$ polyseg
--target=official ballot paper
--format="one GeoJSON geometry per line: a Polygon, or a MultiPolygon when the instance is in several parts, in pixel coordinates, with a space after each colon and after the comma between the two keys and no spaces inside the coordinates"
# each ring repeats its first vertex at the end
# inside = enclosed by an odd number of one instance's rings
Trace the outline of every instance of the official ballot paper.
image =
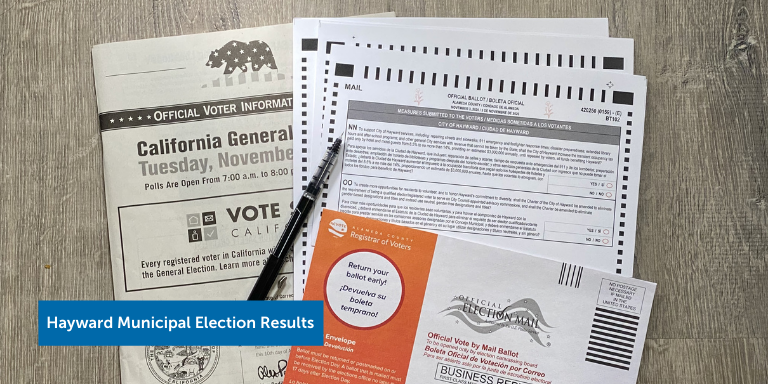
{"type": "MultiPolygon", "coordinates": [[[[614,71],[580,70],[401,52],[340,46],[334,48],[324,122],[328,135],[318,145],[322,149],[339,134],[346,133],[344,150],[331,176],[321,206],[376,219],[427,230],[614,273],[631,276],[632,270],[645,104],[646,78],[614,71]]],[[[518,60],[543,60],[538,54],[518,52],[518,60]]]]}
{"type": "MultiPolygon", "coordinates": [[[[312,164],[317,164],[324,153],[325,137],[323,119],[330,66],[334,47],[342,45],[381,50],[397,50],[422,54],[456,55],[471,58],[474,49],[476,60],[493,60],[512,63],[517,61],[516,52],[541,52],[543,64],[564,66],[594,68],[594,63],[579,61],[579,57],[604,57],[606,52],[614,55],[609,59],[622,64],[611,68],[632,73],[632,41],[628,39],[608,39],[607,19],[490,19],[398,18],[394,19],[334,19],[294,20],[294,58],[295,62],[294,97],[298,101],[294,111],[294,120],[301,128],[296,131],[297,138],[294,142],[294,152],[302,155],[294,157],[294,199],[299,198],[313,171],[312,164]],[[596,40],[579,39],[578,36],[604,37],[596,40]],[[560,56],[552,57],[546,55],[550,52],[559,52],[560,56]],[[545,33],[561,35],[534,35],[529,33],[545,33]],[[579,52],[575,61],[573,54],[579,52]]],[[[296,243],[297,269],[294,276],[297,298],[301,297],[306,274],[311,258],[311,246],[305,246],[308,236],[296,243]]],[[[314,233],[311,218],[307,233],[314,233]]],[[[520,62],[525,61],[521,53],[520,62]]],[[[531,66],[535,62],[531,56],[531,66]]],[[[538,55],[535,64],[539,65],[538,55]]]]}
{"type": "Polygon", "coordinates": [[[318,241],[307,283],[305,300],[324,300],[325,346],[292,348],[285,380],[290,383],[382,383],[545,384],[588,383],[632,384],[636,381],[656,284],[418,230],[325,209],[319,229],[318,241]]]}
{"type": "MultiPolygon", "coordinates": [[[[292,95],[291,24],[212,33],[98,45],[92,50],[103,147],[105,189],[115,298],[119,300],[245,300],[291,212],[292,160],[292,95]]],[[[157,347],[120,347],[121,373],[123,383],[278,383],[287,358],[288,347],[155,346],[157,347]]],[[[280,299],[292,299],[292,259],[281,272],[289,281],[282,291],[269,294],[280,299]]]]}

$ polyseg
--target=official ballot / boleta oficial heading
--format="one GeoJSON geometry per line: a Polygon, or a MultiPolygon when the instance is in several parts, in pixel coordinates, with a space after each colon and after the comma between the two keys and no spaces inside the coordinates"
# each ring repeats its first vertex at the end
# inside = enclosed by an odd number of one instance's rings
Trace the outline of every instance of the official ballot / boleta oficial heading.
{"type": "Polygon", "coordinates": [[[293,347],[285,381],[290,382],[333,383],[337,382],[366,383],[375,378],[392,383],[537,383],[554,384],[577,383],[635,384],[656,284],[568,264],[325,209],[319,228],[318,237],[304,300],[324,300],[325,340],[323,347],[293,347]]]}

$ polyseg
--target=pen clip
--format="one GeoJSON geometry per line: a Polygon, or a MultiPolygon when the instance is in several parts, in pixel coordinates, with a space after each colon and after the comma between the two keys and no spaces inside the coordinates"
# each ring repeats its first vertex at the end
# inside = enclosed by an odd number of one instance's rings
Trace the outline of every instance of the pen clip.
{"type": "Polygon", "coordinates": [[[276,300],[278,299],[283,287],[286,285],[287,277],[283,276],[278,280],[277,284],[277,288],[273,297],[266,299],[269,300],[276,300]]]}

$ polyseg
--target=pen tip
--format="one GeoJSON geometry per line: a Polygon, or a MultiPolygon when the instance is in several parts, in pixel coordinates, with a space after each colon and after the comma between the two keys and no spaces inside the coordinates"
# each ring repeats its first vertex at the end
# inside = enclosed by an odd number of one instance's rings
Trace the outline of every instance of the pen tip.
{"type": "Polygon", "coordinates": [[[342,138],[340,137],[338,137],[334,142],[332,146],[331,150],[335,152],[338,152],[342,143],[342,138]]]}

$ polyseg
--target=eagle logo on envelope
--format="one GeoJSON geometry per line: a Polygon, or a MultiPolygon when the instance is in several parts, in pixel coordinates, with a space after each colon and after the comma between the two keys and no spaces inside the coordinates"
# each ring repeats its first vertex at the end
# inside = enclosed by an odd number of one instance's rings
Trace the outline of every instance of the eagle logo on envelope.
{"type": "Polygon", "coordinates": [[[462,296],[456,296],[451,301],[452,305],[439,313],[448,312],[444,315],[455,317],[477,333],[490,334],[502,329],[512,329],[527,332],[533,340],[541,346],[545,346],[540,337],[540,333],[549,333],[541,327],[554,328],[545,321],[538,303],[531,298],[521,299],[503,308],[499,304],[483,301],[479,303],[475,300],[462,296]]]}

